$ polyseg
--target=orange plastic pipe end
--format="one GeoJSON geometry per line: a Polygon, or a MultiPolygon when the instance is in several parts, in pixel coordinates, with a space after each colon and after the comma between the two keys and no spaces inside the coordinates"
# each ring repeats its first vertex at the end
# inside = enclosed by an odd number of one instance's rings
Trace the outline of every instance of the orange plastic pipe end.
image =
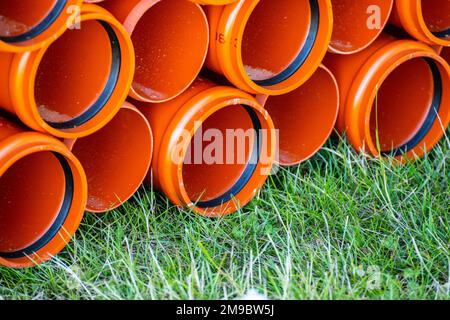
{"type": "Polygon", "coordinates": [[[153,151],[153,138],[149,123],[143,115],[131,104],[125,103],[113,120],[100,130],[90,136],[74,140],[65,141],[84,167],[88,181],[88,198],[86,210],[95,213],[100,213],[115,209],[128,200],[137,190],[144,180],[149,170],[153,151]]]}
{"type": "Polygon", "coordinates": [[[297,88],[309,79],[320,64],[327,50],[332,32],[333,21],[331,4],[330,0],[289,0],[283,1],[261,0],[242,0],[225,6],[209,6],[205,7],[210,26],[210,36],[211,40],[206,65],[211,70],[223,75],[232,83],[239,88],[253,94],[280,95],[291,91],[297,88]]]}
{"type": "Polygon", "coordinates": [[[18,125],[12,121],[0,116],[0,265],[18,268],[32,266],[41,263],[50,259],[63,249],[77,229],[83,216],[87,195],[87,183],[85,174],[80,163],[64,144],[54,138],[40,133],[26,132],[18,125]]]}
{"type": "Polygon", "coordinates": [[[56,36],[60,35],[67,29],[68,21],[74,18],[78,13],[82,0],[19,0],[2,0],[0,3],[0,51],[13,52],[18,52],[33,51],[45,46],[52,42],[56,36]]]}
{"type": "Polygon", "coordinates": [[[333,75],[323,64],[304,85],[288,94],[279,96],[258,97],[264,101],[264,106],[268,111],[279,134],[279,144],[278,148],[279,156],[278,163],[282,166],[291,166],[296,165],[307,160],[320,150],[331,134],[335,125],[339,108],[339,90],[336,80],[333,75]]]}
{"type": "Polygon", "coordinates": [[[442,137],[450,121],[450,66],[430,46],[411,40],[399,40],[383,35],[368,48],[354,55],[346,56],[331,54],[326,58],[325,62],[335,75],[341,91],[341,111],[338,118],[338,129],[346,133],[351,143],[356,149],[374,156],[392,155],[401,161],[422,156],[434,147],[442,137]]]}
{"type": "Polygon", "coordinates": [[[34,52],[16,53],[0,53],[0,105],[8,111],[15,114],[28,126],[37,131],[46,132],[58,137],[67,138],[75,138],[88,135],[98,130],[109,122],[119,110],[127,96],[134,75],[134,50],[127,32],[117,20],[105,10],[95,5],[84,4],[79,19],[72,21],[72,29],[65,32],[50,44],[34,52]]]}
{"type": "Polygon", "coordinates": [[[352,54],[361,51],[370,45],[380,35],[388,21],[394,4],[394,0],[331,0],[333,7],[334,21],[334,25],[332,37],[329,48],[331,52],[342,54],[352,54]]]}
{"type": "Polygon", "coordinates": [[[209,30],[206,16],[200,5],[184,0],[108,0],[101,5],[115,15],[122,23],[131,36],[136,52],[136,71],[130,93],[131,97],[144,102],[161,103],[172,99],[179,95],[189,87],[198,75],[205,61],[209,42],[209,30]]]}
{"type": "Polygon", "coordinates": [[[205,216],[218,217],[237,211],[251,201],[266,180],[272,167],[275,155],[276,135],[272,121],[266,110],[251,96],[235,88],[219,86],[199,78],[188,90],[176,99],[166,103],[154,105],[139,104],[141,111],[146,115],[153,129],[155,141],[155,149],[152,169],[154,185],[165,193],[174,204],[189,207],[195,212],[205,216]]]}
{"type": "Polygon", "coordinates": [[[446,0],[417,0],[405,1],[399,0],[395,2],[395,9],[392,18],[392,22],[396,25],[402,27],[413,37],[428,44],[435,45],[450,46],[450,1],[446,0]]]}

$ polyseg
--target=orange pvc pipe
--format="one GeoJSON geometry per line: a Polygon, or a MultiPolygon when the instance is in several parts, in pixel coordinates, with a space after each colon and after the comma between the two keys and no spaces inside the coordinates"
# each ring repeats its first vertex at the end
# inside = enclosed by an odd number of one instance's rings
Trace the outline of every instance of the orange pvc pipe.
{"type": "Polygon", "coordinates": [[[60,36],[52,43],[34,52],[14,53],[0,52],[0,105],[9,112],[15,114],[28,126],[37,131],[46,132],[58,137],[67,138],[75,138],[88,135],[98,130],[109,122],[119,110],[126,97],[132,81],[134,69],[134,52],[130,38],[121,24],[105,10],[95,5],[84,4],[82,8],[80,20],[74,25],[75,29],[69,30],[60,36]]]}
{"type": "Polygon", "coordinates": [[[62,142],[41,133],[28,132],[11,120],[0,116],[0,265],[11,267],[28,267],[48,260],[62,250],[76,231],[83,216],[87,193],[87,184],[85,174],[80,163],[62,142]]]}
{"type": "Polygon", "coordinates": [[[143,115],[131,104],[126,102],[111,122],[97,132],[87,137],[74,140],[67,140],[66,143],[84,167],[88,181],[88,197],[86,210],[95,213],[100,213],[115,209],[128,200],[137,190],[142,183],[150,167],[152,157],[153,139],[149,123],[143,115]]]}
{"type": "Polygon", "coordinates": [[[205,61],[209,40],[209,30],[205,14],[199,5],[189,1],[183,0],[108,0],[101,5],[114,14],[123,25],[131,36],[136,52],[136,70],[130,94],[134,99],[146,102],[159,103],[168,101],[179,95],[189,87],[198,75],[205,61]]]}
{"type": "Polygon", "coordinates": [[[413,37],[428,44],[435,45],[450,46],[450,0],[397,0],[395,3],[395,8],[392,21],[395,25],[402,27],[413,37]]]}
{"type": "Polygon", "coordinates": [[[162,190],[175,205],[190,207],[194,212],[207,216],[216,217],[234,212],[251,201],[266,180],[271,170],[275,155],[276,135],[271,118],[255,98],[235,88],[218,86],[199,78],[187,91],[174,100],[163,104],[151,105],[139,103],[140,109],[147,117],[154,131],[155,147],[152,168],[153,182],[156,188],[162,190]],[[235,138],[244,135],[245,141],[235,138]],[[209,160],[208,155],[215,158],[209,160]]]}
{"type": "Polygon", "coordinates": [[[67,28],[68,22],[77,16],[82,0],[2,0],[0,3],[0,51],[13,52],[23,52],[36,50],[47,45],[52,42],[54,38],[62,34],[67,28]]]}
{"type": "Polygon", "coordinates": [[[279,143],[278,148],[279,156],[278,163],[283,166],[293,166],[305,161],[312,157],[323,145],[329,137],[335,125],[339,108],[339,90],[336,80],[333,75],[323,64],[308,81],[304,85],[288,94],[279,96],[267,96],[258,98],[264,102],[264,106],[268,111],[279,134],[279,143]]]}
{"type": "Polygon", "coordinates": [[[352,54],[361,51],[370,45],[380,35],[388,21],[395,1],[391,0],[331,0],[333,7],[334,25],[332,37],[329,48],[331,52],[343,54],[352,54]]]}
{"type": "Polygon", "coordinates": [[[232,83],[239,88],[253,94],[280,95],[290,92],[306,82],[318,67],[326,52],[331,36],[333,22],[331,4],[330,0],[289,0],[283,1],[261,0],[241,0],[225,6],[209,6],[205,7],[210,26],[210,36],[211,40],[206,65],[211,70],[223,75],[232,83]]]}
{"type": "Polygon", "coordinates": [[[428,46],[412,40],[400,40],[384,35],[367,49],[357,54],[349,56],[330,54],[325,61],[336,77],[341,91],[341,109],[337,124],[339,130],[346,133],[351,143],[357,150],[366,152],[374,156],[385,155],[393,155],[401,161],[422,156],[436,145],[444,133],[450,121],[450,66],[428,46]]]}

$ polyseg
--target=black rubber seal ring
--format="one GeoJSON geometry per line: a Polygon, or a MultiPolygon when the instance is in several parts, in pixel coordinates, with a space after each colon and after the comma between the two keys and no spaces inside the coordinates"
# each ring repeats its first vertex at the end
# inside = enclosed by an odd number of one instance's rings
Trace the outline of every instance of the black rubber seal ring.
{"type": "Polygon", "coordinates": [[[320,14],[318,0],[309,0],[310,4],[311,12],[311,18],[310,27],[306,41],[303,47],[298,55],[295,59],[290,66],[289,66],[283,71],[277,75],[269,79],[253,81],[258,85],[263,87],[272,86],[280,83],[288,79],[300,69],[310,55],[311,52],[314,46],[319,32],[320,14]]]}
{"type": "Polygon", "coordinates": [[[437,64],[433,59],[429,58],[424,58],[428,65],[432,73],[434,85],[434,89],[432,102],[429,111],[425,120],[422,126],[418,131],[408,142],[401,146],[397,148],[390,151],[383,151],[381,154],[384,156],[392,156],[396,157],[408,152],[412,150],[419,145],[421,141],[425,138],[433,126],[438,116],[442,101],[443,91],[443,83],[441,75],[439,68],[437,64]]]}
{"type": "Polygon", "coordinates": [[[77,117],[65,122],[58,123],[52,122],[46,122],[52,127],[56,129],[72,129],[82,125],[94,118],[103,108],[108,102],[115,90],[119,77],[122,61],[120,44],[117,36],[113,28],[107,23],[103,21],[97,20],[104,28],[109,36],[112,53],[112,60],[110,74],[104,89],[97,100],[83,113],[77,117]]]}
{"type": "Polygon", "coordinates": [[[433,32],[433,35],[439,38],[449,38],[450,36],[450,27],[449,29],[437,32],[433,32]]]}
{"type": "Polygon", "coordinates": [[[64,173],[65,179],[65,192],[63,202],[56,218],[52,225],[42,237],[37,240],[37,241],[26,248],[13,252],[0,252],[0,258],[13,259],[23,258],[37,252],[44,247],[51,241],[52,241],[61,229],[65,222],[71,209],[74,195],[74,180],[71,168],[67,160],[62,155],[53,152],[53,154],[59,161],[64,173]]]}
{"type": "Polygon", "coordinates": [[[219,206],[233,199],[233,197],[239,193],[247,184],[252,177],[260,161],[261,154],[262,148],[262,127],[261,123],[257,114],[251,107],[247,106],[243,106],[247,112],[251,119],[254,129],[256,133],[256,140],[254,144],[251,156],[247,165],[242,174],[236,183],[226,192],[222,195],[214,199],[206,201],[196,203],[196,206],[200,208],[211,208],[219,206]]]}
{"type": "Polygon", "coordinates": [[[54,6],[46,17],[38,24],[30,30],[22,34],[15,36],[0,36],[0,40],[4,42],[12,44],[15,43],[25,42],[34,38],[38,36],[47,30],[57,19],[61,14],[66,6],[67,0],[57,0],[54,6]]]}

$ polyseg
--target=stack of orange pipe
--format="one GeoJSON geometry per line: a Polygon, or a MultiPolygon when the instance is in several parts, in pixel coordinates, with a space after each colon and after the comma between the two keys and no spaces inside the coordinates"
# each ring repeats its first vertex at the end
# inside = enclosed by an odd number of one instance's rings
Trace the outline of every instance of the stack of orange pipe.
{"type": "Polygon", "coordinates": [[[85,211],[99,213],[114,209],[130,199],[144,181],[167,196],[174,204],[208,217],[218,217],[232,213],[249,203],[264,184],[274,165],[293,166],[308,160],[321,148],[335,128],[347,137],[356,150],[375,157],[392,155],[400,162],[420,157],[433,148],[443,136],[450,121],[450,0],[208,0],[45,0],[1,0],[0,8],[0,266],[26,267],[49,260],[61,250],[76,231],[85,211]]]}

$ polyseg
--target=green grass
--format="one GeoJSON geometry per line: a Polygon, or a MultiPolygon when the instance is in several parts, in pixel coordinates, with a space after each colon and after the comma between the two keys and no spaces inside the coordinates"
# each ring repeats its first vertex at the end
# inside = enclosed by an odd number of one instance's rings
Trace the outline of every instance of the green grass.
{"type": "Polygon", "coordinates": [[[283,170],[269,179],[266,186],[252,203],[240,212],[220,220],[206,219],[174,207],[157,193],[141,191],[123,208],[101,216],[86,216],[76,238],[55,260],[42,266],[24,270],[0,269],[0,297],[7,299],[117,299],[231,299],[240,297],[252,288],[271,298],[310,299],[450,299],[450,142],[448,136],[428,157],[400,167],[386,161],[365,158],[355,153],[342,141],[331,142],[312,160],[297,167],[283,170]]]}

